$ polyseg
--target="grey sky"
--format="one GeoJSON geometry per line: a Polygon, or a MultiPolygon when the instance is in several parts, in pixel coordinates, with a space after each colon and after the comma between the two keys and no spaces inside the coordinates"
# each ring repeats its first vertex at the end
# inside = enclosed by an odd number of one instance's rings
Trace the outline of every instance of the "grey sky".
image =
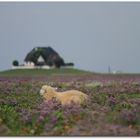
{"type": "Polygon", "coordinates": [[[107,72],[109,64],[112,70],[121,70],[124,72],[140,72],[140,6],[140,2],[134,2],[136,3],[128,2],[116,2],[118,3],[112,2],[69,2],[45,2],[41,3],[37,2],[0,2],[0,70],[9,69],[11,68],[12,61],[16,59],[22,64],[26,55],[33,47],[38,46],[51,46],[63,57],[66,62],[74,62],[76,68],[99,72],[107,72]]]}

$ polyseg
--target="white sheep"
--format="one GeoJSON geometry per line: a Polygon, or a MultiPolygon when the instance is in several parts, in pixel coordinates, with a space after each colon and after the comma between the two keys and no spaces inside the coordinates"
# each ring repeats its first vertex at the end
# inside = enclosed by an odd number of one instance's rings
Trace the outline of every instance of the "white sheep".
{"type": "Polygon", "coordinates": [[[55,88],[52,87],[47,85],[43,85],[40,91],[40,95],[42,95],[46,101],[52,99],[52,98],[56,98],[56,100],[60,101],[62,105],[70,104],[72,102],[80,104],[87,100],[88,99],[88,95],[87,95],[84,93],[80,91],[76,90],[70,90],[62,92],[57,92],[55,88]]]}

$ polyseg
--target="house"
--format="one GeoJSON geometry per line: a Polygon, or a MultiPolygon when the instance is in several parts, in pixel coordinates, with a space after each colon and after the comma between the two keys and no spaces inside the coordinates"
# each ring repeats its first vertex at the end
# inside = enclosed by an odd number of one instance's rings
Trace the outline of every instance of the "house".
{"type": "Polygon", "coordinates": [[[43,66],[56,67],[60,67],[65,65],[65,63],[62,57],[58,56],[60,55],[50,47],[36,47],[34,48],[29,52],[25,58],[25,63],[33,62],[35,66],[39,66],[39,67],[43,66]]]}
{"type": "Polygon", "coordinates": [[[73,66],[75,64],[71,63],[65,63],[62,57],[54,50],[49,46],[47,47],[36,47],[31,50],[26,56],[24,60],[24,64],[17,67],[18,66],[14,66],[11,68],[28,68],[26,69],[35,68],[41,68],[48,69],[56,67],[57,68],[69,66],[73,66]]]}

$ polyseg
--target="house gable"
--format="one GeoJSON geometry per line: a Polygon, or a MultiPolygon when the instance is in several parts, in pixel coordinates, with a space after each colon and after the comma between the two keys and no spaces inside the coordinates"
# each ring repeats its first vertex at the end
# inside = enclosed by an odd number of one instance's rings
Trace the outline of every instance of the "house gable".
{"type": "Polygon", "coordinates": [[[42,62],[45,63],[45,62],[44,58],[40,55],[37,60],[37,62],[42,63],[42,62]]]}

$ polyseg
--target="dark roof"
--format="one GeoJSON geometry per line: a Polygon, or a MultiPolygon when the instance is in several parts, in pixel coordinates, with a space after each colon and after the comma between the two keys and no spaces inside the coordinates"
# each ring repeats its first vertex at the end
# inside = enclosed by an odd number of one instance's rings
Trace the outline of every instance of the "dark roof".
{"type": "Polygon", "coordinates": [[[45,64],[49,65],[53,65],[56,63],[54,62],[59,60],[61,63],[61,65],[64,65],[65,64],[63,58],[59,56],[59,54],[49,46],[47,47],[36,47],[31,50],[27,55],[24,60],[26,62],[31,61],[29,62],[33,62],[37,65],[38,62],[37,61],[40,56],[42,56],[44,58],[45,62],[45,64]]]}

